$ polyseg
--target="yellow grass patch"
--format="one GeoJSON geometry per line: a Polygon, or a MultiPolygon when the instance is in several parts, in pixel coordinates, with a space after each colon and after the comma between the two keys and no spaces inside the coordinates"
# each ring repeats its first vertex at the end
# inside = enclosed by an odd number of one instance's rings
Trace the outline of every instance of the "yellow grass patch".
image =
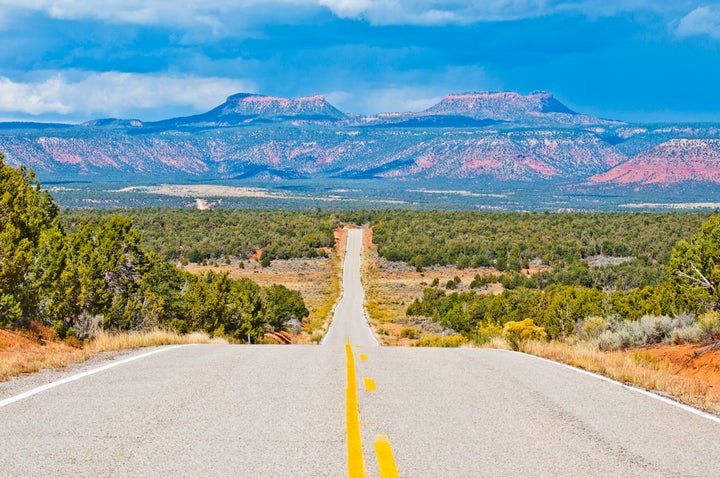
{"type": "Polygon", "coordinates": [[[147,332],[132,332],[114,333],[102,332],[89,342],[85,348],[92,353],[95,353],[135,348],[179,344],[215,344],[228,343],[227,340],[216,337],[210,337],[206,332],[193,332],[188,334],[182,335],[169,331],[157,329],[147,332]]]}

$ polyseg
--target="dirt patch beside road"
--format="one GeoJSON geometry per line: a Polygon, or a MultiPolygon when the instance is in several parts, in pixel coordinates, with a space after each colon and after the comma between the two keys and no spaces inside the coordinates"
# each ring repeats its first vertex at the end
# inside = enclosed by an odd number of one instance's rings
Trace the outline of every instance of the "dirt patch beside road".
{"type": "Polygon", "coordinates": [[[658,361],[668,365],[671,373],[693,379],[707,387],[707,395],[720,403],[720,349],[716,346],[713,351],[712,346],[700,344],[682,344],[684,345],[670,346],[663,345],[648,349],[648,353],[658,361]]]}

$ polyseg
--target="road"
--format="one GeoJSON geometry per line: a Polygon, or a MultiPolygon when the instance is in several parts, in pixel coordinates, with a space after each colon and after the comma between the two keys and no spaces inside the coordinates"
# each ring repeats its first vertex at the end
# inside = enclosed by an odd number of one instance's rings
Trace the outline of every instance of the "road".
{"type": "Polygon", "coordinates": [[[361,259],[363,239],[363,231],[359,229],[350,229],[347,236],[346,251],[343,267],[343,294],[336,307],[334,317],[329,330],[322,342],[323,345],[332,346],[344,346],[350,338],[352,344],[358,346],[378,346],[378,342],[371,331],[366,321],[364,313],[364,292],[361,282],[361,259]]]}
{"type": "Polygon", "coordinates": [[[38,385],[31,377],[0,386],[0,476],[16,477],[33,476],[221,476],[306,477],[379,476],[378,455],[388,477],[395,469],[402,477],[561,476],[698,476],[717,477],[720,463],[720,422],[588,374],[522,354],[498,350],[389,348],[376,346],[362,320],[359,280],[350,279],[359,263],[359,233],[349,234],[343,302],[337,306],[335,322],[323,346],[281,346],[211,345],[162,348],[152,355],[136,351],[135,361],[109,363],[116,366],[23,398],[11,399],[25,389],[38,385]]]}

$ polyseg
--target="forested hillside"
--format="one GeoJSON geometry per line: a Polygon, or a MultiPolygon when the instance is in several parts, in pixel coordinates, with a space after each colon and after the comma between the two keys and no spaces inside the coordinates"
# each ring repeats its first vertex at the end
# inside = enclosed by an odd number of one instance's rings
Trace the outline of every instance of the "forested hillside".
{"type": "Polygon", "coordinates": [[[675,213],[671,214],[636,213],[490,213],[427,211],[387,211],[374,214],[372,218],[374,237],[380,255],[390,260],[400,260],[420,266],[455,264],[459,267],[493,266],[500,270],[519,270],[535,259],[552,266],[572,263],[580,259],[598,255],[641,258],[666,264],[678,239],[690,237],[708,215],[675,213]]]}
{"type": "Polygon", "coordinates": [[[262,288],[250,280],[230,280],[226,274],[193,275],[183,272],[154,253],[146,251],[140,232],[129,217],[111,214],[91,220],[81,219],[67,230],[60,223],[57,207],[50,195],[42,190],[32,171],[23,167],[15,169],[5,164],[0,157],[0,327],[24,327],[34,321],[53,326],[60,338],[70,334],[83,339],[100,329],[119,330],[143,330],[161,326],[173,328],[180,332],[200,330],[241,340],[259,340],[267,329],[282,329],[292,316],[302,320],[308,313],[300,294],[280,286],[262,288]]]}

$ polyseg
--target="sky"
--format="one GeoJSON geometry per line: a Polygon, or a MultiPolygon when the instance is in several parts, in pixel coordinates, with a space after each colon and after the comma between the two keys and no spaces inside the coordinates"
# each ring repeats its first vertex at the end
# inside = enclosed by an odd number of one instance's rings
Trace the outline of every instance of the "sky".
{"type": "Polygon", "coordinates": [[[0,0],[0,121],[56,121],[76,123],[92,119],[112,117],[154,120],[200,113],[222,103],[231,93],[246,92],[288,97],[322,94],[341,111],[358,114],[424,110],[447,94],[476,91],[548,91],[572,109],[587,114],[633,122],[694,121],[720,121],[720,0],[475,0],[119,0],[0,0]]]}

